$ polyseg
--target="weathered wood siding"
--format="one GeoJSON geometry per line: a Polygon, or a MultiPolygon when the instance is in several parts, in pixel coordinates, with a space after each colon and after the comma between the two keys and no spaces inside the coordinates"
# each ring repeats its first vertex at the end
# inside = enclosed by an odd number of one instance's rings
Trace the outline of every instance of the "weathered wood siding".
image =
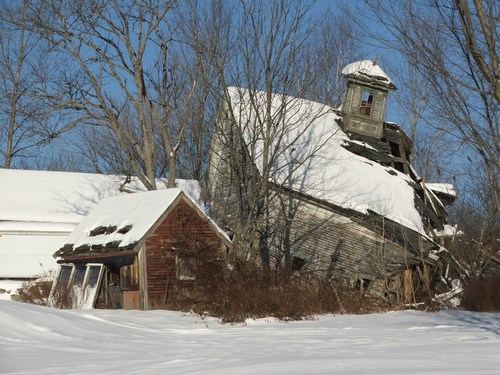
{"type": "MultiPolygon", "coordinates": [[[[223,115],[221,115],[219,130],[212,139],[208,178],[210,201],[210,215],[223,230],[232,232],[237,235],[242,233],[246,233],[245,226],[248,225],[249,209],[248,201],[254,199],[256,193],[253,189],[259,186],[259,173],[243,144],[239,128],[223,115]]],[[[232,240],[241,243],[244,239],[236,238],[232,240]]]]}
{"type": "Polygon", "coordinates": [[[212,246],[221,246],[220,239],[209,224],[196,213],[185,201],[181,200],[154,232],[146,241],[146,255],[147,287],[149,304],[151,308],[158,304],[162,305],[178,301],[184,301],[189,300],[191,291],[196,287],[196,280],[181,280],[177,272],[177,265],[179,257],[193,256],[193,249],[189,247],[198,244],[206,244],[212,246]]]}
{"type": "MultiPolygon", "coordinates": [[[[415,263],[415,257],[406,249],[411,247],[404,243],[392,241],[390,235],[380,233],[381,228],[370,230],[370,223],[361,223],[334,211],[309,202],[291,199],[294,206],[290,230],[290,248],[292,256],[305,260],[303,269],[311,272],[319,277],[328,276],[354,284],[359,279],[379,280],[392,275],[415,263]]],[[[241,187],[231,165],[234,161],[221,144],[216,144],[218,157],[212,160],[210,171],[211,210],[210,215],[222,228],[238,232],[241,220],[241,187]]],[[[270,210],[276,214],[274,219],[279,229],[271,252],[271,262],[283,262],[285,250],[283,242],[285,222],[282,218],[291,216],[283,212],[282,205],[275,201],[276,208],[270,210]]]]}
{"type": "Polygon", "coordinates": [[[291,225],[291,254],[306,261],[304,269],[309,270],[319,277],[324,277],[329,274],[333,278],[355,283],[359,278],[373,280],[385,277],[395,271],[400,270],[406,265],[412,264],[413,257],[400,245],[369,229],[357,222],[339,214],[309,203],[296,203],[298,206],[291,225]]]}

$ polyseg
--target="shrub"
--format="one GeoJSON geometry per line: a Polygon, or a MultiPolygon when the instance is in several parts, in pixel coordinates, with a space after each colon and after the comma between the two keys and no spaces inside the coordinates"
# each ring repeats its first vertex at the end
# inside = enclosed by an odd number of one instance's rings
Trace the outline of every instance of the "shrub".
{"type": "Polygon", "coordinates": [[[482,312],[496,312],[500,311],[500,275],[499,275],[485,279],[482,279],[470,284],[464,288],[464,291],[461,306],[462,307],[468,310],[482,312]]]}
{"type": "Polygon", "coordinates": [[[51,289],[52,285],[52,281],[41,279],[33,280],[27,281],[23,283],[21,293],[20,291],[19,301],[39,305],[48,306],[48,302],[51,289]]]}
{"type": "Polygon", "coordinates": [[[191,310],[200,314],[207,314],[221,318],[225,322],[241,322],[248,318],[257,318],[271,316],[285,320],[296,320],[310,317],[317,314],[332,313],[367,313],[381,310],[386,307],[380,300],[353,289],[341,283],[315,279],[304,273],[297,272],[293,273],[286,269],[282,269],[274,271],[266,270],[252,262],[248,262],[237,259],[229,261],[216,252],[207,247],[199,249],[197,253],[196,277],[197,287],[192,299],[184,304],[175,301],[175,305],[168,303],[164,307],[182,310],[191,310]]]}
{"type": "Polygon", "coordinates": [[[75,297],[71,290],[67,288],[57,288],[51,297],[50,294],[52,288],[53,280],[49,275],[40,279],[27,281],[23,283],[19,298],[19,301],[27,303],[64,309],[73,308],[75,297]]]}

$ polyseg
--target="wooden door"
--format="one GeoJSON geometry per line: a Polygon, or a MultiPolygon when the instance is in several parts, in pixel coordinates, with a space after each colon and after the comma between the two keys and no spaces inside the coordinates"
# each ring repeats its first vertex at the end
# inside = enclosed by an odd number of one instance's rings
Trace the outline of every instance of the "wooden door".
{"type": "Polygon", "coordinates": [[[132,310],[137,309],[137,310],[141,309],[140,298],[140,291],[138,290],[124,290],[123,293],[123,299],[122,308],[126,310],[132,310]]]}

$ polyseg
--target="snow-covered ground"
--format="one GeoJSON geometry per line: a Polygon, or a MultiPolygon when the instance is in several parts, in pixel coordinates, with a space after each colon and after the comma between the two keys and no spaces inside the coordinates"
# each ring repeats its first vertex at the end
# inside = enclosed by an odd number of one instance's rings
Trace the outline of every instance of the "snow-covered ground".
{"type": "Polygon", "coordinates": [[[5,374],[407,374],[498,374],[500,367],[500,314],[475,313],[458,311],[431,313],[409,311],[370,315],[325,315],[314,320],[285,323],[269,319],[254,320],[238,325],[219,324],[215,319],[169,311],[126,311],[120,310],[62,311],[0,299],[0,373],[5,374]]]}

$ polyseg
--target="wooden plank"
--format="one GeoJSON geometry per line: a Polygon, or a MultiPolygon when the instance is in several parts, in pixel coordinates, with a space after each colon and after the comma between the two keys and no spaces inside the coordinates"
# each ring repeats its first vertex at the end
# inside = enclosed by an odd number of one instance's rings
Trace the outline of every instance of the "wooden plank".
{"type": "Polygon", "coordinates": [[[140,303],[140,291],[138,290],[126,290],[128,291],[123,291],[123,304],[122,302],[123,309],[128,310],[138,310],[141,308],[140,303]]]}

